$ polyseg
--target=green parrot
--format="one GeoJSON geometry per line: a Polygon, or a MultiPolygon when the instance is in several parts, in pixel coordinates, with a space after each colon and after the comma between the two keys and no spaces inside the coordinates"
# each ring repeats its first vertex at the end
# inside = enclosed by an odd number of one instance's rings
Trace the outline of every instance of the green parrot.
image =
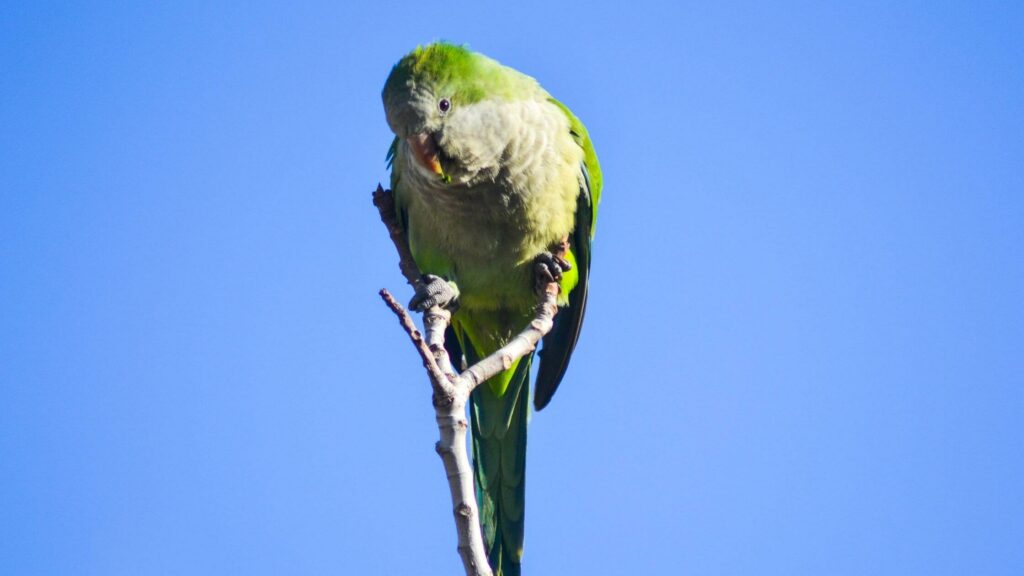
{"type": "MultiPolygon", "coordinates": [[[[556,100],[532,78],[462,46],[436,42],[408,53],[394,66],[381,93],[389,126],[396,136],[388,154],[393,194],[415,260],[425,277],[409,307],[421,311],[436,304],[454,310],[446,341],[454,363],[468,366],[494,352],[522,330],[533,317],[539,289],[550,280],[560,283],[559,308],[552,331],[543,339],[533,403],[538,411],[547,405],[563,377],[579,335],[587,299],[591,247],[603,177],[586,129],[565,105],[556,100]]],[[[490,563],[496,575],[518,576],[523,552],[525,468],[531,353],[475,389],[470,400],[473,460],[482,529],[490,563]]]]}

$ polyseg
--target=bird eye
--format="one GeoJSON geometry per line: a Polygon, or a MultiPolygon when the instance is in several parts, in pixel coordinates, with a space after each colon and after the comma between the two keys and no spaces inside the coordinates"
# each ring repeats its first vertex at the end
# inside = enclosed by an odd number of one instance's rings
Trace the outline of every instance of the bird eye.
{"type": "Polygon", "coordinates": [[[443,113],[447,112],[450,109],[451,105],[450,101],[446,98],[442,98],[438,104],[439,110],[443,113]]]}

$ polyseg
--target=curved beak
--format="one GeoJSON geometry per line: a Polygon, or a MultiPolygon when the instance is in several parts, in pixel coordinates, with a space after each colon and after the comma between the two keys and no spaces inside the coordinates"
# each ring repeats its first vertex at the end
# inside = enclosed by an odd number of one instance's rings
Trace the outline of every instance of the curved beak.
{"type": "Polygon", "coordinates": [[[438,147],[432,135],[425,133],[421,133],[412,135],[406,138],[418,162],[426,169],[440,176],[443,176],[443,171],[439,161],[438,147]]]}

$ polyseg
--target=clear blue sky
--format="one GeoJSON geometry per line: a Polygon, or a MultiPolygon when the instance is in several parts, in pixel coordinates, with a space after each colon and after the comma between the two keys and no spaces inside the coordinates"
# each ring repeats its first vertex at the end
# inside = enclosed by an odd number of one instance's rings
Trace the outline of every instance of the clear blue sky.
{"type": "Polygon", "coordinates": [[[378,6],[373,2],[254,6],[183,2],[115,5],[3,4],[0,15],[0,575],[455,574],[460,569],[428,390],[415,353],[375,293],[383,285],[408,298],[391,245],[369,201],[390,140],[378,93],[393,62],[418,43],[443,38],[465,43],[536,77],[588,124],[606,173],[587,324],[570,372],[551,406],[532,421],[525,566],[529,574],[937,575],[1024,574],[1024,75],[1024,11],[1010,2],[733,3],[460,3],[455,1],[378,6]]]}

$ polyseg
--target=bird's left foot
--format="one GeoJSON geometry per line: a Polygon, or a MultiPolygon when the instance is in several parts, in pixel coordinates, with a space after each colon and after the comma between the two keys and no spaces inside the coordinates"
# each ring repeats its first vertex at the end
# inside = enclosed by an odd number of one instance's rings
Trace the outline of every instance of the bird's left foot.
{"type": "Polygon", "coordinates": [[[562,278],[563,273],[572,269],[572,264],[564,257],[568,251],[568,242],[564,240],[561,246],[556,247],[555,251],[546,251],[539,254],[534,258],[535,282],[535,289],[539,292],[544,292],[548,284],[559,282],[562,278]]]}

